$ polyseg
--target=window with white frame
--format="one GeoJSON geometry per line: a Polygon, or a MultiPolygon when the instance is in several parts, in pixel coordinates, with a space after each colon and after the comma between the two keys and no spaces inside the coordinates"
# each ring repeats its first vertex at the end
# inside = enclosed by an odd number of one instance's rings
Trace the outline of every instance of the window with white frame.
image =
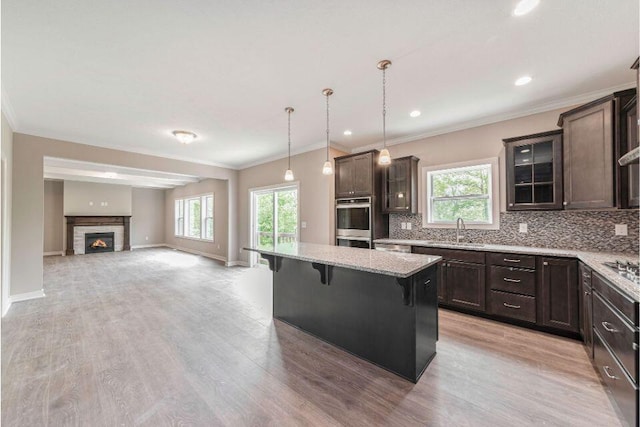
{"type": "Polygon", "coordinates": [[[457,219],[461,218],[469,225],[474,225],[478,228],[496,228],[499,207],[498,186],[498,159],[494,158],[460,164],[423,168],[423,174],[426,194],[423,212],[423,226],[427,227],[436,226],[450,226],[456,224],[457,219]]]}
{"type": "Polygon", "coordinates": [[[214,208],[214,201],[213,194],[208,194],[199,196],[175,200],[175,235],[188,238],[214,241],[214,220],[213,216],[214,208]]]}

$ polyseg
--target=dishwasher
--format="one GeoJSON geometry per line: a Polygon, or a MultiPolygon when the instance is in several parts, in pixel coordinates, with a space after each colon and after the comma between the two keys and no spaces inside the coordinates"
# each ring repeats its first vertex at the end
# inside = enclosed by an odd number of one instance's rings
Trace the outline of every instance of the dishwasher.
{"type": "Polygon", "coordinates": [[[375,243],[375,250],[382,251],[390,252],[411,253],[411,246],[407,245],[393,244],[379,243],[375,243]]]}

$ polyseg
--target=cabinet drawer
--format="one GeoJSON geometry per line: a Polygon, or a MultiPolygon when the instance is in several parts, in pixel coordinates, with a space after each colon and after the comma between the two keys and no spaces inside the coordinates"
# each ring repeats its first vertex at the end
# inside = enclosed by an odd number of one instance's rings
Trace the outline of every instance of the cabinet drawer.
{"type": "Polygon", "coordinates": [[[612,286],[603,278],[593,271],[591,280],[592,288],[596,291],[615,308],[620,311],[623,315],[627,317],[632,324],[638,325],[638,304],[620,292],[612,286]]]}
{"type": "Polygon", "coordinates": [[[593,301],[593,324],[595,329],[607,344],[612,351],[632,378],[637,382],[637,358],[638,352],[633,344],[637,342],[637,334],[632,327],[610,308],[603,300],[600,295],[596,291],[593,301]]]}
{"type": "Polygon", "coordinates": [[[498,266],[492,265],[490,268],[490,288],[493,289],[528,295],[535,296],[535,272],[530,270],[518,269],[518,268],[498,266]]]}
{"type": "Polygon", "coordinates": [[[534,297],[519,295],[493,290],[490,293],[490,313],[496,315],[502,316],[534,323],[536,322],[536,306],[534,297]]]}
{"type": "Polygon", "coordinates": [[[477,251],[448,249],[413,246],[413,252],[415,253],[441,256],[446,260],[455,260],[479,264],[485,264],[485,253],[477,251]]]}
{"type": "Polygon", "coordinates": [[[630,426],[636,426],[638,421],[636,404],[638,397],[638,392],[631,381],[627,377],[623,370],[610,352],[604,344],[597,331],[594,335],[594,365],[601,376],[605,384],[609,389],[613,398],[625,419],[630,426]]]}
{"type": "Polygon", "coordinates": [[[535,256],[515,254],[501,253],[491,253],[487,255],[487,260],[489,264],[497,265],[515,267],[524,268],[535,269],[535,256]]]}

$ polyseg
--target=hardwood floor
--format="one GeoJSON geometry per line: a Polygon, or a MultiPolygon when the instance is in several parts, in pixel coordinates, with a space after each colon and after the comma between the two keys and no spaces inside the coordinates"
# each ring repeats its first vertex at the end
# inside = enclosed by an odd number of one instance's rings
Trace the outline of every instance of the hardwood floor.
{"type": "Polygon", "coordinates": [[[2,426],[227,425],[338,425],[361,426],[381,425],[478,426],[546,425],[569,426],[614,426],[621,425],[599,380],[579,342],[441,310],[438,354],[419,382],[415,385],[271,318],[270,272],[264,269],[224,268],[214,261],[168,249],[148,249],[125,253],[45,258],[45,298],[15,304],[2,322],[2,426]]]}

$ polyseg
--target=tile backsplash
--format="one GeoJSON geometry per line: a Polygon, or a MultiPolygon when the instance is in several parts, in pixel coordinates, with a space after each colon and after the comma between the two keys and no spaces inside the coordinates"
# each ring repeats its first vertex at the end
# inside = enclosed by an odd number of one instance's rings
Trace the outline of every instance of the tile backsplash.
{"type": "MultiPolygon", "coordinates": [[[[500,213],[500,230],[465,230],[463,240],[478,243],[572,249],[599,252],[621,252],[639,254],[639,212],[636,208],[629,210],[581,211],[548,211],[504,212],[500,213]],[[615,236],[615,224],[626,224],[628,228],[628,236],[615,236]],[[528,233],[519,232],[520,223],[527,223],[528,233]]],[[[455,241],[456,229],[444,229],[422,228],[422,215],[389,214],[389,230],[390,238],[401,239],[416,239],[442,241],[455,241]],[[401,222],[411,222],[411,230],[401,229],[401,222]]]]}

